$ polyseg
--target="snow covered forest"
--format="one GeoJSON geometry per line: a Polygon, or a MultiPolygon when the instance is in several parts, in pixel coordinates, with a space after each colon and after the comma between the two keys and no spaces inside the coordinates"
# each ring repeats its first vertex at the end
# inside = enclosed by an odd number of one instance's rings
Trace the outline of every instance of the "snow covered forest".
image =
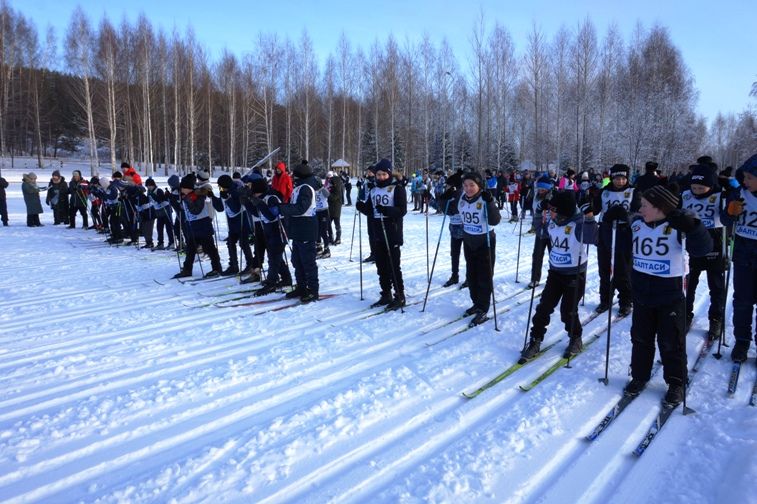
{"type": "Polygon", "coordinates": [[[183,34],[155,25],[143,15],[134,22],[92,18],[81,9],[73,10],[66,34],[40,29],[5,0],[0,5],[0,153],[7,168],[15,156],[30,155],[39,158],[72,154],[89,158],[93,173],[99,165],[115,168],[120,159],[129,159],[147,175],[211,164],[215,169],[250,165],[263,154],[280,145],[288,164],[305,157],[317,166],[342,157],[358,168],[387,156],[399,169],[475,167],[511,168],[527,161],[528,167],[603,168],[620,161],[635,167],[650,159],[657,160],[663,172],[682,168],[705,151],[723,166],[735,165],[757,150],[757,109],[753,106],[737,116],[716,116],[710,123],[695,112],[697,93],[695,80],[665,26],[638,26],[626,40],[615,26],[601,34],[591,19],[545,34],[536,23],[526,40],[514,40],[506,26],[481,19],[471,28],[469,53],[456,55],[445,40],[435,44],[427,34],[418,44],[389,35],[367,47],[356,47],[343,35],[331,55],[316,54],[307,31],[295,36],[269,32],[251,34],[249,48],[232,47],[215,57],[188,28],[183,34]]]}

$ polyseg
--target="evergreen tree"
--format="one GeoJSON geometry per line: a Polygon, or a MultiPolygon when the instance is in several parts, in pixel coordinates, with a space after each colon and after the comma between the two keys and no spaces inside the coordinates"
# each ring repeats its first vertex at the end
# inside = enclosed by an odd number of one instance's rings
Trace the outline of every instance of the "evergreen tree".
{"type": "Polygon", "coordinates": [[[367,120],[363,131],[361,143],[361,157],[360,162],[362,167],[367,167],[373,164],[378,160],[378,156],[376,144],[376,137],[372,121],[367,120]]]}

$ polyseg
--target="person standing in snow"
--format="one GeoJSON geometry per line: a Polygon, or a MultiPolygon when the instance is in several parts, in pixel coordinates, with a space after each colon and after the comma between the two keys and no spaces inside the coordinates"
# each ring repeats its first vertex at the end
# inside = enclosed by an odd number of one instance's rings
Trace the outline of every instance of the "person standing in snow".
{"type": "Polygon", "coordinates": [[[624,317],[632,311],[632,297],[630,280],[631,262],[631,231],[630,226],[631,214],[637,212],[640,206],[640,193],[628,184],[630,168],[623,164],[615,164],[610,170],[611,182],[595,196],[593,203],[594,210],[601,213],[601,220],[597,250],[598,265],[600,280],[600,303],[596,309],[597,313],[602,313],[610,309],[612,295],[616,289],[619,294],[619,314],[624,317]],[[614,269],[611,273],[613,238],[613,224],[615,224],[614,269]]]}
{"type": "MultiPolygon", "coordinates": [[[[239,260],[237,250],[238,242],[246,261],[246,268],[241,274],[253,272],[253,256],[249,241],[249,237],[252,232],[251,225],[251,220],[242,201],[244,189],[241,181],[234,181],[229,175],[225,174],[218,177],[217,183],[220,191],[220,196],[211,195],[215,211],[226,213],[228,236],[226,241],[229,259],[229,265],[222,273],[223,277],[240,274],[239,260]]],[[[266,183],[264,178],[258,177],[254,180],[265,188],[266,183]]]]}
{"type": "Polygon", "coordinates": [[[72,171],[72,178],[69,183],[68,190],[71,196],[70,205],[69,228],[75,228],[75,218],[78,212],[82,215],[83,229],[88,229],[88,223],[87,204],[89,191],[88,190],[88,181],[83,179],[79,170],[72,171]]]}
{"type": "Polygon", "coordinates": [[[48,187],[46,202],[53,210],[54,218],[54,225],[65,224],[69,224],[69,217],[68,186],[58,170],[54,170],[52,174],[48,187]]]}
{"type": "Polygon", "coordinates": [[[739,187],[728,192],[726,211],[721,213],[721,220],[725,226],[735,225],[733,252],[733,313],[732,317],[735,342],[730,358],[735,362],[742,362],[746,360],[752,337],[757,343],[757,326],[752,327],[757,296],[757,153],[748,159],[736,172],[736,181],[740,181],[739,187]]]}
{"type": "Polygon", "coordinates": [[[214,231],[208,208],[205,203],[208,196],[213,192],[204,187],[195,188],[196,179],[194,175],[187,175],[181,179],[180,185],[181,197],[181,205],[183,209],[183,226],[186,243],[186,254],[182,269],[174,278],[191,277],[198,246],[202,246],[203,251],[209,256],[212,270],[205,274],[205,278],[213,278],[221,275],[222,269],[219,255],[214,240],[214,231]]]}
{"type": "Polygon", "coordinates": [[[386,310],[396,310],[405,306],[404,285],[401,268],[401,247],[403,243],[403,219],[407,211],[406,193],[403,187],[397,183],[392,175],[392,163],[386,159],[381,159],[375,166],[375,185],[366,196],[365,200],[356,203],[356,210],[368,216],[369,240],[373,241],[370,248],[374,254],[381,291],[380,299],[372,304],[371,307],[386,306],[386,310]],[[395,290],[392,298],[392,286],[395,290]]]}
{"type": "Polygon", "coordinates": [[[0,217],[2,220],[3,226],[9,226],[8,215],[6,194],[6,190],[9,185],[6,179],[0,176],[0,217]]]}
{"type": "MultiPolygon", "coordinates": [[[[462,219],[457,207],[458,202],[462,193],[462,178],[463,172],[460,170],[446,179],[447,188],[440,198],[440,203],[441,207],[449,217],[450,244],[451,276],[443,286],[448,287],[459,283],[459,269],[460,257],[463,244],[464,233],[462,219]]],[[[461,288],[468,287],[467,279],[461,288]]]]}
{"type": "Polygon", "coordinates": [[[280,161],[275,166],[275,172],[272,179],[271,187],[283,197],[285,203],[289,204],[293,189],[292,179],[288,173],[285,163],[280,161]]]}
{"type": "Polygon", "coordinates": [[[682,193],[682,207],[695,213],[702,223],[707,228],[713,243],[713,250],[704,257],[692,257],[689,264],[690,270],[688,277],[686,297],[687,303],[687,324],[691,325],[693,319],[694,302],[700,274],[706,272],[710,298],[710,306],[708,312],[709,324],[708,337],[712,340],[719,338],[723,324],[726,294],[725,289],[725,276],[726,266],[723,254],[723,227],[720,216],[724,201],[721,189],[718,185],[715,170],[712,166],[696,165],[692,167],[690,189],[682,193]]]}
{"type": "Polygon", "coordinates": [[[341,232],[342,232],[340,219],[343,202],[343,193],[344,189],[341,178],[333,172],[327,172],[327,189],[329,193],[327,200],[328,204],[330,221],[328,231],[331,238],[331,245],[341,245],[341,232]],[[332,223],[334,227],[332,232],[332,223]]]}
{"type": "Polygon", "coordinates": [[[631,364],[631,381],[625,386],[625,394],[633,396],[641,392],[650,378],[655,355],[655,338],[659,349],[665,380],[669,387],[663,402],[675,406],[683,401],[685,384],[687,380],[687,361],[685,332],[686,320],[686,303],[683,283],[688,271],[688,256],[703,257],[712,250],[712,240],[707,230],[694,214],[677,208],[679,204],[679,197],[667,187],[657,184],[643,193],[638,216],[631,222],[633,265],[631,281],[634,307],[631,330],[632,349],[631,364]]]}
{"type": "Polygon", "coordinates": [[[548,203],[550,218],[548,229],[551,245],[548,276],[541,298],[533,316],[529,343],[521,353],[521,362],[525,362],[535,357],[539,352],[551,315],[559,302],[561,319],[569,338],[569,344],[564,353],[564,358],[572,357],[582,351],[582,327],[577,311],[578,303],[584,291],[587,265],[586,243],[594,243],[597,228],[590,205],[580,209],[576,205],[575,191],[567,190],[554,193],[548,203]]]}
{"type": "Polygon", "coordinates": [[[534,245],[532,253],[532,262],[531,279],[528,287],[533,288],[539,284],[541,280],[543,260],[545,249],[551,250],[551,244],[548,229],[549,215],[548,208],[549,202],[552,196],[552,191],[554,187],[551,179],[547,176],[543,176],[536,182],[535,187],[536,191],[532,203],[532,228],[535,235],[534,245]]]}
{"type": "Polygon", "coordinates": [[[457,210],[460,214],[463,228],[463,248],[466,264],[466,279],[472,306],[465,311],[466,316],[473,315],[471,325],[478,325],[487,320],[493,289],[493,274],[496,246],[496,235],[492,227],[500,223],[501,217],[493,195],[485,187],[485,183],[480,173],[474,171],[462,174],[462,193],[457,202],[457,210]]]}
{"type": "Polygon", "coordinates": [[[27,227],[37,227],[44,226],[40,222],[39,216],[43,211],[39,193],[45,189],[37,187],[37,177],[35,173],[31,172],[22,176],[22,191],[27,213],[27,227]]]}
{"type": "Polygon", "coordinates": [[[316,193],[320,184],[314,176],[312,170],[305,159],[292,171],[295,178],[293,193],[289,204],[283,204],[278,207],[280,215],[287,217],[287,237],[292,240],[292,255],[291,260],[295,271],[296,287],[285,296],[291,299],[299,297],[303,304],[319,300],[319,288],[318,267],[316,261],[316,243],[318,239],[318,222],[316,216],[316,193]]]}

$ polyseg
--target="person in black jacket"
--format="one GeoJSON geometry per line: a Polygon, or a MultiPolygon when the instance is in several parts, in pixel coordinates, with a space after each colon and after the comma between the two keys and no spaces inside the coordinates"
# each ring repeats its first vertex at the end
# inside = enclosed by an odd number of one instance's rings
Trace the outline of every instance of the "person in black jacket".
{"type": "Polygon", "coordinates": [[[702,257],[712,251],[712,240],[707,230],[698,218],[689,211],[678,209],[679,197],[665,186],[657,185],[643,192],[639,215],[631,223],[633,260],[632,283],[634,309],[631,330],[632,349],[631,364],[631,380],[625,388],[625,394],[633,396],[641,392],[650,378],[655,355],[655,338],[658,345],[666,383],[669,387],[663,402],[673,407],[684,400],[684,387],[687,380],[687,361],[685,332],[686,320],[686,303],[684,289],[684,281],[688,268],[687,253],[694,257],[702,257]]]}
{"type": "MultiPolygon", "coordinates": [[[[242,274],[251,273],[253,269],[253,255],[248,236],[252,233],[251,219],[242,201],[242,197],[245,192],[244,187],[241,181],[234,181],[229,175],[225,174],[218,178],[217,183],[220,189],[220,197],[212,196],[213,206],[216,211],[225,213],[227,219],[228,237],[226,241],[229,258],[229,266],[221,274],[227,276],[239,274],[240,272],[237,248],[238,242],[245,259],[246,267],[242,274]]],[[[265,185],[265,180],[261,177],[255,180],[265,185]]],[[[259,280],[258,276],[255,281],[259,280]]]]}
{"type": "Polygon", "coordinates": [[[520,363],[524,363],[538,355],[552,313],[559,302],[561,320],[569,337],[569,343],[564,353],[564,357],[569,358],[582,351],[582,327],[578,314],[578,303],[584,292],[588,259],[585,243],[593,243],[596,237],[597,227],[589,204],[579,209],[576,204],[576,192],[572,190],[556,191],[547,203],[550,215],[550,219],[547,225],[551,244],[548,275],[542,295],[533,317],[529,343],[522,352],[520,363]]]}
{"type": "Polygon", "coordinates": [[[77,213],[81,213],[84,230],[88,228],[87,200],[88,198],[88,181],[83,179],[79,170],[72,171],[72,178],[68,186],[70,197],[70,205],[69,228],[75,228],[75,218],[77,213]]]}
{"type": "MultiPolygon", "coordinates": [[[[446,178],[445,183],[448,187],[440,197],[440,206],[449,217],[450,244],[451,276],[442,286],[449,287],[459,282],[459,266],[464,234],[462,221],[462,217],[458,211],[457,206],[462,190],[462,170],[446,178]]],[[[468,284],[466,280],[461,288],[467,288],[468,284]]]]}
{"type": "Polygon", "coordinates": [[[709,323],[708,337],[712,340],[719,338],[723,324],[726,293],[725,288],[725,260],[723,252],[724,230],[720,217],[725,199],[722,190],[718,185],[715,172],[710,166],[694,165],[692,168],[690,189],[682,193],[682,207],[694,212],[707,229],[713,241],[713,250],[704,257],[692,257],[689,262],[690,269],[687,286],[687,325],[692,325],[694,302],[700,274],[706,272],[710,298],[710,305],[708,313],[709,323]]]}
{"type": "Polygon", "coordinates": [[[320,186],[313,175],[312,169],[304,160],[293,169],[294,181],[294,188],[289,204],[283,204],[278,207],[280,215],[287,216],[287,237],[292,240],[292,264],[295,270],[296,286],[286,297],[291,298],[299,297],[303,304],[319,300],[319,286],[318,269],[316,261],[316,243],[318,239],[318,224],[315,213],[316,199],[316,192],[320,186]]]}
{"type": "Polygon", "coordinates": [[[471,325],[478,325],[487,320],[493,289],[493,274],[496,246],[496,235],[492,227],[500,223],[501,217],[495,198],[486,188],[483,178],[477,171],[462,174],[462,191],[457,202],[457,210],[460,215],[463,228],[463,250],[466,263],[466,279],[472,306],[465,311],[465,315],[473,315],[471,325]]]}
{"type": "Polygon", "coordinates": [[[599,238],[597,246],[597,255],[600,280],[600,303],[596,309],[596,313],[602,313],[610,309],[612,295],[616,289],[619,294],[619,315],[626,316],[632,311],[632,297],[630,281],[631,259],[631,242],[630,215],[638,211],[640,204],[640,192],[629,185],[630,168],[623,164],[615,164],[610,170],[611,182],[594,197],[593,208],[595,213],[601,212],[601,223],[599,229],[599,238]],[[614,269],[611,274],[612,258],[613,223],[616,227],[614,250],[614,269]]]}
{"type": "Polygon", "coordinates": [[[3,226],[9,226],[8,217],[6,194],[6,190],[9,185],[6,179],[0,176],[0,217],[2,220],[3,226]]]}
{"type": "Polygon", "coordinates": [[[375,178],[375,186],[371,188],[365,200],[356,202],[356,210],[368,216],[369,239],[373,242],[370,246],[375,258],[381,291],[380,299],[371,307],[386,306],[386,310],[395,310],[404,307],[406,303],[400,261],[403,242],[403,219],[407,211],[406,191],[392,176],[392,163],[386,159],[382,159],[374,166],[375,178]],[[394,297],[392,297],[392,287],[394,287],[394,297]]]}
{"type": "Polygon", "coordinates": [[[534,245],[532,253],[532,260],[531,279],[528,285],[529,288],[533,288],[540,283],[542,274],[542,268],[545,249],[551,250],[551,244],[548,231],[548,206],[554,188],[552,180],[547,176],[541,176],[535,184],[535,194],[532,201],[532,228],[535,235],[534,245]]]}
{"type": "Polygon", "coordinates": [[[638,177],[635,184],[635,188],[640,194],[652,187],[656,185],[664,184],[664,182],[657,173],[658,163],[649,160],[645,165],[645,172],[643,176],[638,177]]]}
{"type": "Polygon", "coordinates": [[[186,257],[181,271],[173,277],[180,278],[192,276],[192,270],[198,246],[202,246],[203,250],[210,258],[212,270],[205,274],[206,279],[221,276],[222,269],[219,254],[214,241],[214,231],[208,208],[205,203],[207,196],[213,192],[205,187],[195,188],[195,176],[190,174],[182,178],[180,183],[181,199],[181,205],[183,209],[183,226],[186,243],[186,257]]]}
{"type": "Polygon", "coordinates": [[[149,194],[152,200],[156,218],[158,242],[157,245],[153,250],[161,250],[173,248],[174,244],[173,212],[169,197],[170,193],[160,188],[155,188],[155,190],[149,194]],[[164,240],[166,234],[168,238],[168,243],[166,247],[164,240]]]}
{"type": "Polygon", "coordinates": [[[156,183],[152,178],[148,178],[145,182],[144,186],[136,186],[138,191],[135,195],[135,207],[138,214],[138,220],[140,224],[140,232],[145,241],[145,245],[141,248],[148,248],[152,250],[155,246],[153,238],[156,216],[153,197],[156,187],[156,183]]]}
{"type": "Polygon", "coordinates": [[[57,169],[52,174],[47,193],[46,203],[53,209],[54,219],[54,225],[65,224],[69,224],[69,216],[68,185],[57,169]]]}
{"type": "Polygon", "coordinates": [[[281,221],[279,207],[283,202],[283,195],[268,186],[265,179],[258,179],[251,182],[249,193],[249,200],[260,220],[265,237],[266,251],[268,258],[268,275],[262,283],[262,287],[254,292],[255,297],[268,294],[279,288],[292,285],[292,278],[285,257],[285,249],[287,242],[286,234],[281,221]]]}

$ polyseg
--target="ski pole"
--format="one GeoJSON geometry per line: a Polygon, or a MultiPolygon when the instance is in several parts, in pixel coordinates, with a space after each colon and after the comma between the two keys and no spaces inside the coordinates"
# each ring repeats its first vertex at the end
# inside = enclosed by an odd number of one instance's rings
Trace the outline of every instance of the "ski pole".
{"type": "MultiPolygon", "coordinates": [[[[688,314],[687,315],[686,302],[687,280],[686,234],[681,231],[681,256],[682,278],[681,276],[684,309],[683,311],[684,315],[684,328],[686,327],[688,314]]],[[[683,415],[687,415],[695,413],[695,411],[687,406],[688,376],[682,377],[684,391],[683,400],[683,415]]],[[[686,375],[688,374],[688,369],[684,367],[686,375]]],[[[687,337],[684,333],[683,338],[687,337]]]]}
{"type": "Polygon", "coordinates": [[[356,209],[354,214],[353,221],[353,226],[351,236],[351,242],[349,258],[349,262],[353,262],[352,256],[353,250],[355,231],[356,222],[358,214],[359,213],[356,209]]]}
{"type": "Polygon", "coordinates": [[[604,379],[603,377],[598,380],[607,386],[609,382],[608,378],[609,368],[610,343],[612,320],[612,308],[614,296],[614,276],[615,254],[617,227],[617,220],[613,220],[612,227],[611,252],[610,265],[610,275],[609,279],[610,287],[610,293],[608,315],[608,322],[606,340],[606,348],[605,371],[604,379]]]}
{"type": "MultiPolygon", "coordinates": [[[[364,298],[363,293],[363,269],[362,246],[362,218],[358,218],[358,226],[359,248],[359,265],[360,287],[360,298],[361,302],[364,298]]],[[[357,214],[357,209],[355,209],[355,210],[357,214]]]]}
{"type": "Polygon", "coordinates": [[[424,298],[423,306],[421,312],[424,312],[426,306],[434,271],[441,239],[443,234],[445,221],[446,221],[447,213],[451,199],[448,199],[445,205],[445,209],[438,239],[432,264],[429,278],[428,279],[426,292],[424,298]]]}
{"type": "Polygon", "coordinates": [[[518,274],[519,276],[519,263],[521,246],[522,234],[522,230],[523,216],[525,212],[522,211],[520,215],[520,227],[518,240],[518,244],[516,264],[516,270],[515,283],[519,283],[518,274]]]}
{"type": "Polygon", "coordinates": [[[426,255],[427,277],[427,281],[430,282],[429,254],[429,231],[428,214],[429,210],[427,205],[425,216],[425,229],[426,251],[426,255]]]}
{"type": "MultiPolygon", "coordinates": [[[[571,301],[572,306],[570,330],[569,335],[569,340],[574,337],[575,328],[577,317],[578,304],[579,300],[578,299],[579,287],[581,283],[581,272],[580,270],[582,262],[583,242],[583,236],[585,224],[585,214],[582,213],[581,230],[582,235],[580,240],[577,272],[575,280],[574,295],[571,301]]],[[[570,364],[571,356],[569,352],[565,368],[571,368],[570,364]]]]}
{"type": "Polygon", "coordinates": [[[528,339],[528,335],[529,331],[533,305],[535,294],[536,283],[534,283],[531,289],[531,294],[526,328],[524,338],[524,342],[522,352],[526,349],[528,339]]]}
{"type": "MultiPolygon", "coordinates": [[[[489,277],[491,284],[491,292],[495,326],[495,330],[499,332],[500,330],[498,326],[496,303],[496,297],[494,292],[493,271],[490,237],[490,234],[488,220],[488,203],[484,200],[483,210],[484,208],[484,221],[486,234],[487,252],[487,263],[489,270],[489,277]]],[[[472,286],[468,287],[472,289],[472,286]]]]}
{"type": "MultiPolygon", "coordinates": [[[[730,244],[730,252],[727,245],[728,234],[725,227],[723,227],[723,241],[722,250],[724,265],[726,269],[725,290],[722,311],[722,320],[717,352],[713,355],[718,359],[722,358],[721,349],[722,346],[728,346],[725,341],[726,310],[727,306],[728,289],[730,284],[731,268],[730,259],[733,254],[733,240],[730,244]]],[[[732,226],[731,235],[735,232],[735,222],[732,226]]]]}
{"type": "MultiPolygon", "coordinates": [[[[380,220],[385,243],[387,248],[388,257],[390,265],[392,272],[392,276],[394,284],[395,292],[399,293],[398,288],[399,285],[393,260],[390,246],[384,222],[384,217],[382,214],[380,220]]],[[[401,313],[404,313],[404,310],[402,306],[400,306],[401,313]]]]}

